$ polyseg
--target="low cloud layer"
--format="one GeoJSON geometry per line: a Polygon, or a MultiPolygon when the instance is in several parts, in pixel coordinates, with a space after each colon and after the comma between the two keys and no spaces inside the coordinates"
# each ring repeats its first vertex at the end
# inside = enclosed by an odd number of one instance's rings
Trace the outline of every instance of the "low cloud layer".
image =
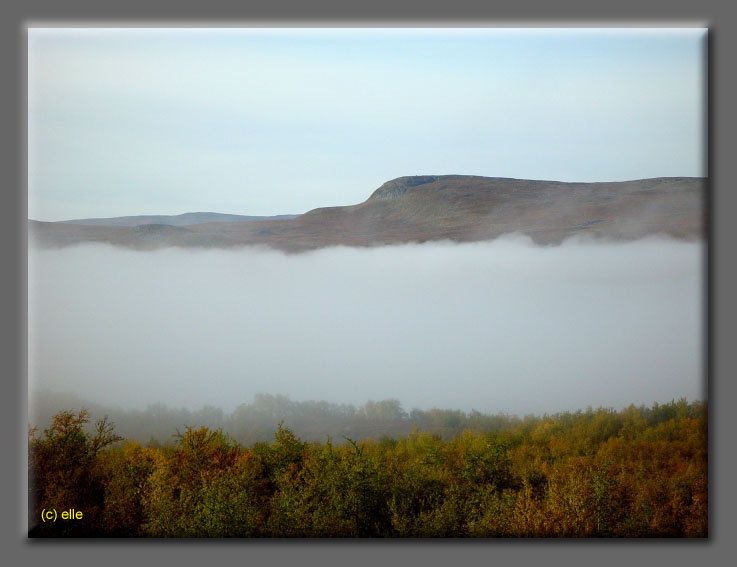
{"type": "Polygon", "coordinates": [[[207,403],[230,410],[259,392],[287,394],[294,400],[318,399],[359,405],[370,399],[398,398],[406,409],[437,407],[522,414],[669,401],[674,398],[705,399],[704,346],[703,245],[654,238],[631,243],[596,243],[574,240],[557,247],[537,247],[527,238],[513,236],[491,242],[468,244],[441,243],[364,249],[332,248],[295,256],[257,249],[191,251],[178,249],[141,252],[96,245],[29,253],[29,387],[69,392],[100,403],[140,409],[154,402],[197,408],[207,403]]]}

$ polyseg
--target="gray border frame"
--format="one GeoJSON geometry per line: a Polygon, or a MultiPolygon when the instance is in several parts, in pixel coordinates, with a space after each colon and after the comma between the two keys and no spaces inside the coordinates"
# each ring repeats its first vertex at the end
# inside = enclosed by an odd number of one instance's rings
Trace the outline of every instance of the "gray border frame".
{"type": "Polygon", "coordinates": [[[13,446],[15,458],[4,458],[2,470],[6,504],[0,527],[4,554],[13,563],[68,565],[91,561],[126,565],[131,559],[196,564],[205,561],[229,561],[324,564],[332,562],[370,564],[380,561],[443,564],[467,561],[531,563],[620,565],[624,562],[682,564],[726,564],[733,548],[735,489],[729,478],[736,461],[730,432],[735,429],[736,412],[730,411],[736,385],[729,375],[737,365],[732,339],[735,335],[735,301],[727,293],[737,287],[730,243],[734,237],[735,224],[730,217],[735,205],[735,192],[728,184],[736,175],[733,145],[735,128],[735,79],[730,54],[737,52],[734,8],[715,0],[694,3],[686,0],[629,0],[597,5],[587,0],[531,1],[497,5],[460,1],[450,2],[363,3],[351,5],[334,0],[251,6],[224,0],[103,3],[86,0],[33,0],[2,7],[1,55],[6,81],[2,90],[3,150],[0,154],[7,175],[2,197],[0,232],[4,270],[2,280],[4,390],[2,415],[5,446],[13,446]],[[710,539],[696,542],[654,540],[640,541],[415,541],[395,542],[353,541],[244,541],[228,542],[202,541],[161,542],[151,541],[28,541],[25,528],[26,431],[26,224],[27,215],[25,149],[26,25],[58,26],[131,25],[241,26],[474,26],[648,26],[709,27],[709,125],[707,169],[710,177],[707,317],[706,347],[710,414],[710,539]]]}

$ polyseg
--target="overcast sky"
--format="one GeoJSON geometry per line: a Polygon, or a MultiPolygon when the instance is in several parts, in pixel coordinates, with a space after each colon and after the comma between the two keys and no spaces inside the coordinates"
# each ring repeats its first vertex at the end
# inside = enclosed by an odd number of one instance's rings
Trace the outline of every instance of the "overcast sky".
{"type": "Polygon", "coordinates": [[[29,217],[40,220],[203,211],[257,215],[300,213],[321,206],[353,204],[364,200],[384,181],[403,175],[452,173],[572,181],[622,180],[662,176],[705,176],[705,30],[321,30],[29,29],[29,217]]]}

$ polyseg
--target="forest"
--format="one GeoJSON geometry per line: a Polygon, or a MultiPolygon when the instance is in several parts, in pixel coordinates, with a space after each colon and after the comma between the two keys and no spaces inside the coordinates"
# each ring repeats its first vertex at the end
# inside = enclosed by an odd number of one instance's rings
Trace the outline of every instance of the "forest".
{"type": "MultiPolygon", "coordinates": [[[[201,425],[173,429],[166,440],[150,437],[148,442],[123,437],[107,415],[93,421],[89,409],[58,411],[44,430],[29,426],[28,449],[29,483],[29,537],[326,538],[388,537],[393,538],[595,538],[708,537],[708,414],[706,402],[684,400],[615,410],[608,408],[523,417],[451,410],[404,411],[396,400],[369,402],[361,408],[316,402],[291,402],[285,397],[263,396],[229,415],[220,414],[221,426],[201,425]],[[314,438],[319,428],[302,439],[291,426],[292,420],[305,430],[299,414],[322,413],[334,432],[341,429],[364,435],[314,438]],[[291,418],[278,420],[268,440],[259,440],[261,428],[248,435],[248,425],[263,425],[291,411],[291,418]],[[68,509],[77,513],[76,519],[61,519],[68,509]],[[41,516],[54,510],[54,520],[41,516]]],[[[188,414],[191,424],[200,416],[188,414]]]]}

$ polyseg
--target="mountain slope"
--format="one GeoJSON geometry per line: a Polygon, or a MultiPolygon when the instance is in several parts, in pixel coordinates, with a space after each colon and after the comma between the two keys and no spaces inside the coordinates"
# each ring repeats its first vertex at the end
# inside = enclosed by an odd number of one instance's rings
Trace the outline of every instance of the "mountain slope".
{"type": "Polygon", "coordinates": [[[488,240],[510,232],[525,233],[539,243],[557,243],[567,237],[580,234],[617,239],[633,239],[659,233],[681,238],[703,238],[706,180],[701,178],[661,178],[609,183],[570,183],[456,175],[400,177],[383,184],[365,201],[353,206],[318,208],[294,218],[257,220],[246,222],[213,222],[189,225],[181,232],[156,230],[150,236],[126,227],[87,226],[78,224],[29,222],[30,241],[45,247],[57,247],[79,242],[104,242],[136,248],[153,248],[161,246],[180,246],[227,247],[245,245],[264,245],[291,252],[336,245],[364,246],[445,239],[460,241],[488,240]]]}

